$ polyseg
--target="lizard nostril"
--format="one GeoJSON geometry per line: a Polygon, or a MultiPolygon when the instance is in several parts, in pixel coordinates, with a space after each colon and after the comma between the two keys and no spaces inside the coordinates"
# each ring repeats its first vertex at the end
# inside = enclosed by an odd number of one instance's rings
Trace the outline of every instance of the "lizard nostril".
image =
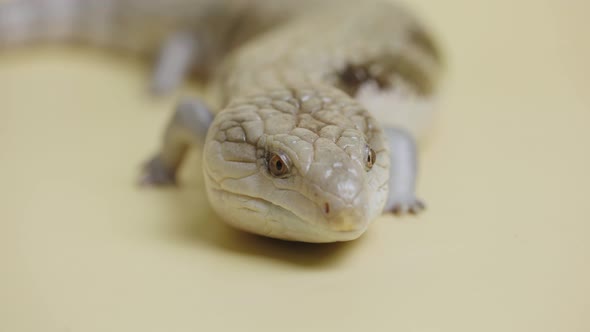
{"type": "Polygon", "coordinates": [[[330,212],[330,204],[326,202],[325,204],[324,202],[324,212],[327,214],[331,213],[330,212]]]}

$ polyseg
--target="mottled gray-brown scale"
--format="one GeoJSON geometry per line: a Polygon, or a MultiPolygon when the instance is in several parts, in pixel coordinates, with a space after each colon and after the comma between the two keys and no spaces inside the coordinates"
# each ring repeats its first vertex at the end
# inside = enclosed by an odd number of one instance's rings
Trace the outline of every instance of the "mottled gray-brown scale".
{"type": "Polygon", "coordinates": [[[363,63],[359,64],[348,64],[339,75],[339,81],[337,86],[351,96],[354,97],[362,86],[370,83],[374,83],[382,90],[395,89],[395,83],[397,79],[403,82],[419,95],[425,96],[433,93],[435,85],[431,75],[411,60],[403,55],[397,56],[386,56],[363,63]]]}
{"type": "Polygon", "coordinates": [[[399,40],[408,45],[400,52],[392,52],[386,49],[381,53],[359,61],[347,63],[339,72],[337,86],[353,98],[364,84],[374,83],[382,90],[395,89],[395,81],[402,81],[420,96],[427,96],[434,92],[436,85],[437,75],[433,75],[433,68],[438,68],[442,62],[442,57],[436,44],[417,22],[409,22],[402,31],[403,38],[399,40]]]}
{"type": "Polygon", "coordinates": [[[323,13],[321,9],[294,19],[238,49],[223,65],[217,78],[216,86],[221,106],[230,101],[232,96],[244,95],[267,90],[271,88],[324,84],[336,87],[354,98],[362,86],[373,82],[383,90],[392,90],[400,83],[420,97],[434,93],[440,70],[440,55],[436,46],[426,34],[424,28],[410,15],[392,3],[376,3],[370,6],[346,8],[342,5],[323,13]],[[317,31],[319,35],[310,35],[310,31],[317,31]],[[346,16],[346,26],[341,23],[346,16]]]}

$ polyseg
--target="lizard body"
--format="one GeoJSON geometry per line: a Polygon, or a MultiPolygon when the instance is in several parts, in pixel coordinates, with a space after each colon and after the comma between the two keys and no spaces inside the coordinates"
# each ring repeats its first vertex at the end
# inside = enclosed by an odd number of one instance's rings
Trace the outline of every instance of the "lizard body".
{"type": "Polygon", "coordinates": [[[437,49],[422,25],[403,8],[388,2],[297,1],[179,0],[166,1],[112,0],[98,2],[86,0],[13,0],[0,4],[0,47],[43,41],[75,42],[120,49],[157,59],[151,84],[153,92],[162,93],[177,87],[190,72],[197,72],[206,78],[214,103],[206,106],[199,98],[188,99],[180,103],[166,130],[161,148],[145,167],[144,184],[159,185],[175,183],[177,172],[190,146],[203,147],[203,171],[210,204],[221,218],[233,226],[250,232],[281,239],[310,242],[330,242],[356,239],[383,212],[419,212],[424,207],[414,192],[417,165],[415,141],[428,131],[442,63],[437,49]]]}

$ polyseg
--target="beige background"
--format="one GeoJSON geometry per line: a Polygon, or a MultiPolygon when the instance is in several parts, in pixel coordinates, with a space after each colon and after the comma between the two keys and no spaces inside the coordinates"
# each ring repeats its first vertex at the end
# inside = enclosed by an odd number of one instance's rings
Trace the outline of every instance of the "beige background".
{"type": "Polygon", "coordinates": [[[206,203],[197,157],[184,175],[181,190],[140,190],[134,185],[139,165],[153,150],[176,96],[157,101],[145,97],[146,67],[131,59],[63,48],[11,52],[0,56],[0,331],[429,331],[590,331],[590,148],[590,26],[588,1],[531,0],[511,1],[420,1],[411,4],[435,27],[447,53],[449,70],[440,120],[434,140],[423,153],[419,192],[430,204],[427,212],[416,218],[382,217],[358,242],[330,245],[294,244],[260,238],[233,231],[220,223],[206,203]]]}

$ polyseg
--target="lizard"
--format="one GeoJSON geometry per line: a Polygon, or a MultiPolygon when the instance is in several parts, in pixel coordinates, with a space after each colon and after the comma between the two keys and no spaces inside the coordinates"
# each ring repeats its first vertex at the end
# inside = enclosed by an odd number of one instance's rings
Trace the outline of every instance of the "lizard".
{"type": "Polygon", "coordinates": [[[204,80],[212,102],[208,104],[200,97],[190,97],[180,101],[166,127],[159,150],[144,166],[141,184],[154,186],[177,185],[177,174],[187,153],[194,147],[202,149],[202,170],[209,202],[218,216],[229,225],[248,232],[279,239],[306,242],[332,242],[353,240],[361,236],[372,222],[383,213],[419,213],[426,206],[415,194],[417,171],[417,145],[427,133],[433,118],[438,85],[443,67],[441,54],[431,35],[417,18],[399,4],[376,0],[361,2],[326,0],[319,1],[257,0],[103,0],[10,0],[0,3],[0,49],[36,42],[69,42],[122,50],[155,60],[150,88],[157,95],[176,89],[191,73],[204,80]]]}

